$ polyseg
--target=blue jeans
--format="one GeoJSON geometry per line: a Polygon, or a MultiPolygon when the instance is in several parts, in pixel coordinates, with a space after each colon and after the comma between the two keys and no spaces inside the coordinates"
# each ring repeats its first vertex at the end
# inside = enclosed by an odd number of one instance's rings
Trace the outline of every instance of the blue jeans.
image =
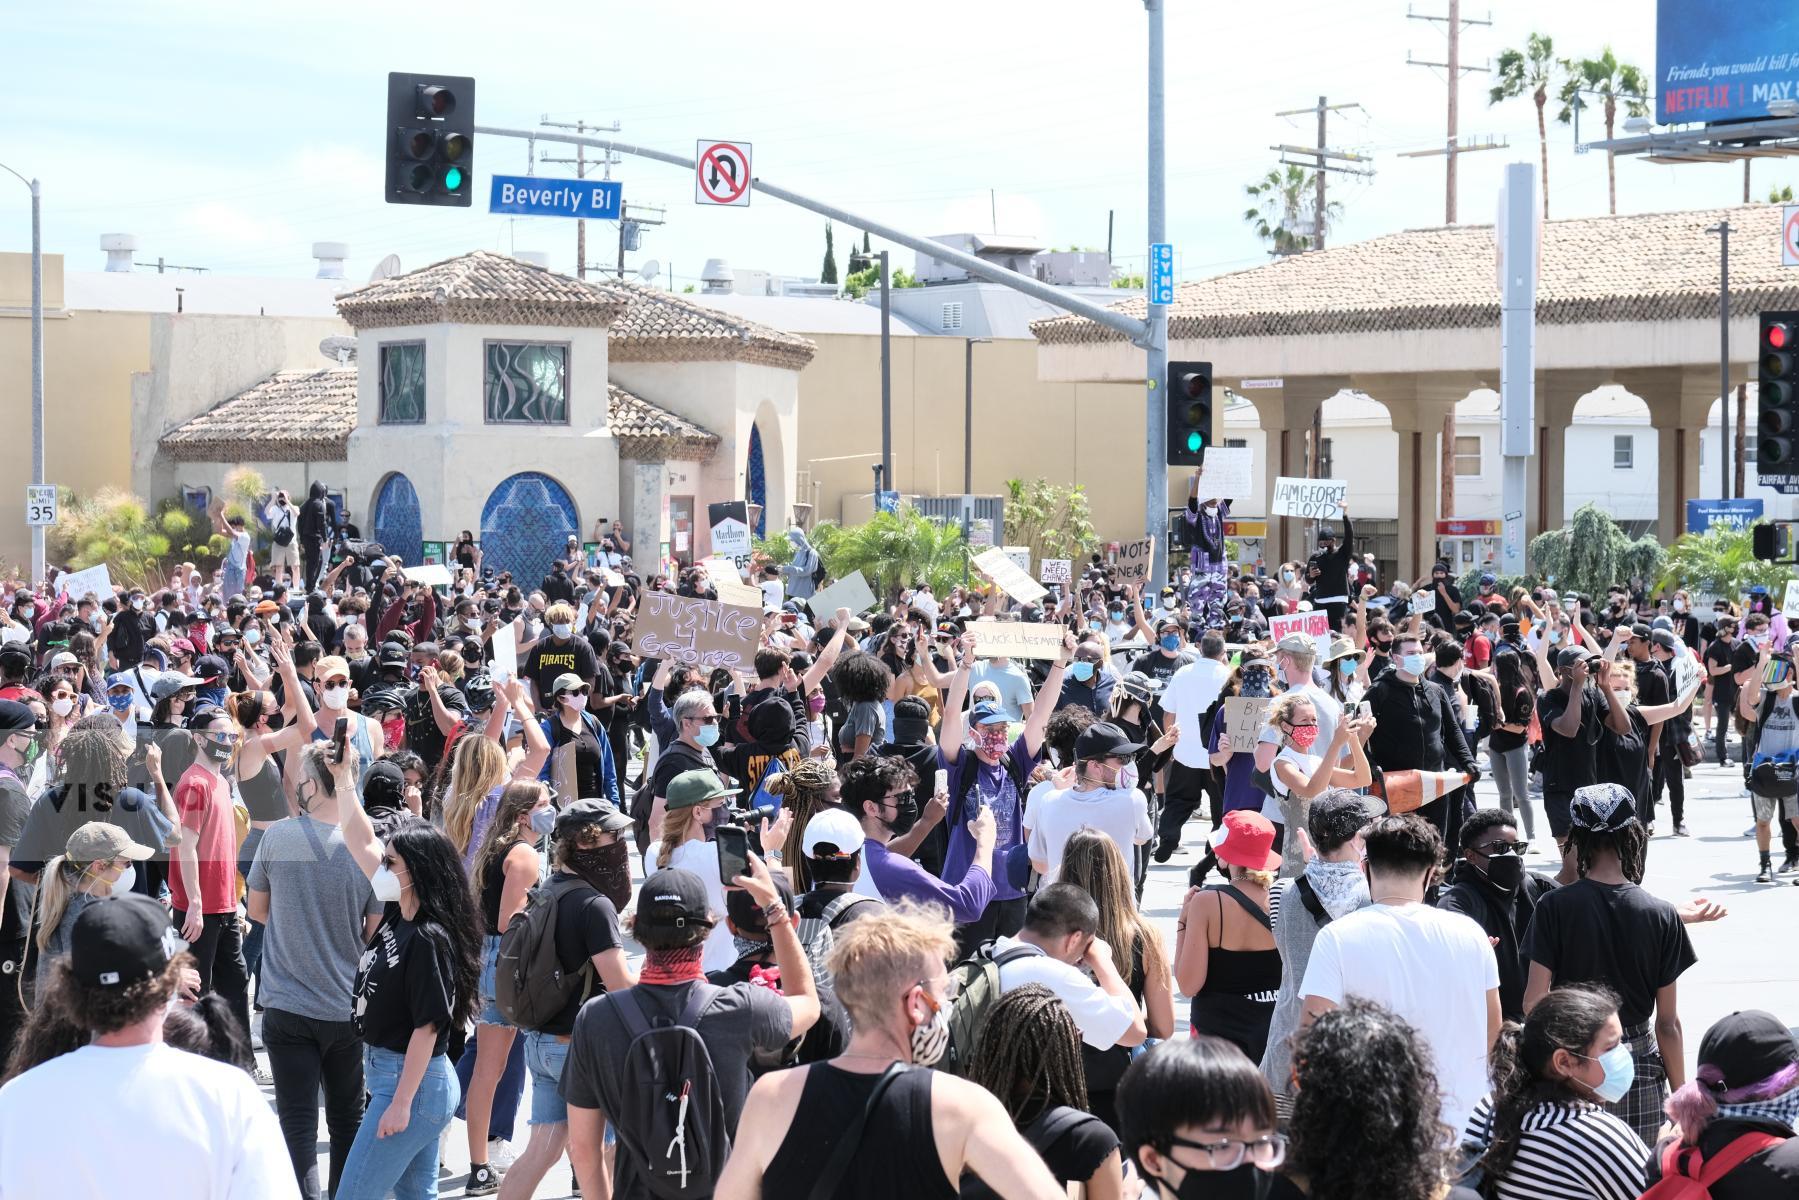
{"type": "Polygon", "coordinates": [[[379,1122],[394,1097],[403,1068],[404,1054],[376,1047],[364,1047],[365,1082],[370,1098],[333,1200],[382,1200],[391,1193],[398,1200],[436,1200],[439,1137],[451,1121],[461,1089],[445,1055],[431,1058],[412,1104],[409,1122],[405,1131],[383,1138],[377,1136],[379,1122]]]}
{"type": "MultiPolygon", "coordinates": [[[[522,1036],[514,1036],[505,1070],[497,1084],[489,1124],[489,1136],[512,1141],[526,1073],[524,1051],[526,1039],[522,1036]]],[[[471,1034],[456,1065],[456,1072],[464,1102],[478,1055],[476,1038],[471,1034]]],[[[466,1120],[466,1103],[459,1103],[455,1115],[466,1120]]]]}
{"type": "Polygon", "coordinates": [[[534,1031],[522,1032],[519,1039],[526,1044],[526,1062],[532,1078],[532,1104],[528,1123],[532,1126],[567,1123],[567,1105],[558,1090],[571,1043],[558,1039],[556,1035],[534,1031]]]}

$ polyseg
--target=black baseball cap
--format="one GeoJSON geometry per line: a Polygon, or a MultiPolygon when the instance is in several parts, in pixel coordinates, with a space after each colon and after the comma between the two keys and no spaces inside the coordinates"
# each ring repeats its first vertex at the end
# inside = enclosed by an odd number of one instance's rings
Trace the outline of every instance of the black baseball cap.
{"type": "Polygon", "coordinates": [[[561,810],[555,821],[554,834],[558,840],[565,839],[586,826],[598,825],[603,832],[617,834],[634,828],[634,820],[603,798],[578,799],[561,810]]]}
{"type": "Polygon", "coordinates": [[[1638,622],[1630,626],[1630,637],[1638,640],[1649,640],[1652,633],[1652,628],[1648,623],[1638,622]]]}
{"type": "Polygon", "coordinates": [[[1744,1010],[1732,1013],[1713,1024],[1703,1036],[1698,1052],[1699,1084],[1715,1094],[1744,1088],[1764,1081],[1799,1061],[1799,1044],[1784,1023],[1772,1014],[1759,1010],[1744,1010]]]}
{"type": "Polygon", "coordinates": [[[1143,748],[1142,744],[1132,742],[1118,726],[1109,722],[1095,722],[1082,731],[1077,737],[1075,745],[1075,758],[1084,762],[1107,757],[1131,757],[1143,748]]]}
{"type": "Polygon", "coordinates": [[[27,731],[36,731],[36,716],[26,704],[11,700],[0,700],[0,736],[27,731]]]}
{"type": "Polygon", "coordinates": [[[204,682],[209,683],[222,679],[229,674],[229,667],[222,657],[212,654],[205,654],[195,661],[193,675],[204,682]]]}
{"type": "Polygon", "coordinates": [[[1561,650],[1556,657],[1556,669],[1561,670],[1566,669],[1580,662],[1598,658],[1597,654],[1589,648],[1582,646],[1572,646],[1561,650]]]}
{"type": "Polygon", "coordinates": [[[403,771],[397,764],[387,761],[378,761],[369,766],[362,783],[362,799],[365,810],[372,812],[387,810],[394,811],[404,809],[405,776],[403,771]]]}
{"type": "Polygon", "coordinates": [[[635,914],[636,924],[666,930],[689,930],[688,945],[695,944],[704,939],[714,926],[704,882],[694,873],[677,868],[666,868],[648,877],[640,888],[635,914]]]}
{"type": "Polygon", "coordinates": [[[70,940],[70,964],[77,979],[86,986],[111,989],[125,988],[161,973],[175,954],[187,948],[171,925],[168,911],[158,902],[140,894],[134,893],[87,906],[75,920],[70,940]]]}
{"type": "MultiPolygon", "coordinates": [[[[739,887],[726,890],[726,914],[738,931],[767,935],[768,929],[767,919],[760,906],[751,894],[745,889],[739,887]]],[[[794,896],[784,871],[771,872],[771,879],[784,905],[790,913],[795,911],[794,896]]]]}
{"type": "Polygon", "coordinates": [[[406,667],[410,661],[410,649],[396,642],[384,642],[380,648],[378,656],[378,664],[381,668],[396,667],[406,667]]]}

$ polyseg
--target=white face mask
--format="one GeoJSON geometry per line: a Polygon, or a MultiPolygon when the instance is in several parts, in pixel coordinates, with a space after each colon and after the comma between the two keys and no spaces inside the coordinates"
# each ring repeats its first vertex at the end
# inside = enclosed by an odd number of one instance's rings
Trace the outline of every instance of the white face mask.
{"type": "Polygon", "coordinates": [[[67,717],[73,709],[74,703],[73,698],[63,697],[53,701],[51,707],[54,714],[59,717],[67,717]]]}
{"type": "Polygon", "coordinates": [[[553,635],[558,638],[568,638],[572,632],[572,625],[564,623],[552,624],[550,628],[553,635]]]}
{"type": "Polygon", "coordinates": [[[122,896],[131,892],[135,886],[136,878],[135,865],[128,865],[118,878],[111,883],[111,895],[116,896],[122,896]]]}
{"type": "Polygon", "coordinates": [[[404,887],[389,867],[384,864],[369,878],[374,897],[382,903],[392,903],[400,901],[404,887]]]}
{"type": "Polygon", "coordinates": [[[347,684],[341,686],[324,688],[320,694],[323,703],[328,709],[343,710],[347,705],[350,690],[347,684]]]}

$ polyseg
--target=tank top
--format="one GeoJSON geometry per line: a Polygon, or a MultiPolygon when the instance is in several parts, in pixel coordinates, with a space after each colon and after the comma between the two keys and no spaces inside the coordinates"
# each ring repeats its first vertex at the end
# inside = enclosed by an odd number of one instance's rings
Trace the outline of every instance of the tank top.
{"type": "MultiPolygon", "coordinates": [[[[1216,1035],[1237,1044],[1253,1062],[1259,1062],[1266,1047],[1268,1029],[1283,974],[1278,947],[1261,950],[1234,950],[1216,946],[1209,946],[1206,980],[1192,1000],[1190,1020],[1195,1031],[1216,1035]]],[[[1231,901],[1226,888],[1214,886],[1203,889],[1216,895],[1221,906],[1231,901]]]]}
{"type": "MultiPolygon", "coordinates": [[[[959,1195],[956,1186],[945,1175],[935,1147],[931,1105],[932,1070],[914,1069],[902,1073],[891,1085],[865,1126],[860,1143],[831,1200],[949,1200],[959,1195]]],[[[810,1067],[787,1135],[766,1168],[761,1191],[767,1196],[806,1197],[830,1158],[846,1126],[864,1109],[881,1074],[855,1074],[821,1062],[810,1067]]]]}
{"type": "Polygon", "coordinates": [[[280,771],[273,757],[266,757],[262,768],[255,775],[238,780],[238,790],[252,821],[274,821],[285,819],[289,814],[280,771]]]}
{"type": "Polygon", "coordinates": [[[486,865],[481,882],[480,907],[488,936],[498,936],[502,931],[499,926],[501,897],[504,889],[504,861],[512,846],[507,846],[504,851],[494,855],[486,865]]]}

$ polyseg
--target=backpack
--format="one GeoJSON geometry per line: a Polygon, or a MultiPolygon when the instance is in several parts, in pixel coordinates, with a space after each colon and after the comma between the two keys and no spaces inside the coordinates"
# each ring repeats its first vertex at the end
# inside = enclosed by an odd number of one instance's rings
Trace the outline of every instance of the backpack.
{"type": "Polygon", "coordinates": [[[994,942],[988,942],[979,947],[973,954],[952,968],[951,976],[961,986],[950,1008],[948,1049],[940,1066],[954,1074],[965,1074],[972,1063],[991,1009],[1003,993],[1000,977],[1001,966],[1041,952],[1034,947],[1026,945],[1015,946],[997,954],[993,952],[994,942]]]}
{"type": "Polygon", "coordinates": [[[539,1030],[563,1011],[578,992],[584,1000],[594,988],[594,969],[590,959],[583,961],[578,971],[564,972],[557,953],[555,933],[559,900],[577,890],[595,890],[582,880],[570,879],[540,885],[529,892],[525,907],[501,936],[495,978],[495,1002],[509,1022],[522,1029],[539,1030]]]}
{"type": "Polygon", "coordinates": [[[833,898],[816,918],[801,917],[796,932],[798,939],[805,950],[815,978],[821,989],[832,989],[833,978],[826,964],[829,953],[834,947],[834,931],[841,915],[857,904],[871,902],[874,898],[852,892],[845,892],[833,898]]]}
{"type": "Polygon", "coordinates": [[[630,1041],[614,1084],[615,1101],[610,1116],[621,1151],[632,1156],[650,1193],[661,1200],[705,1200],[713,1195],[732,1145],[722,1095],[707,1045],[697,1028],[701,1013],[721,990],[702,980],[693,984],[677,1020],[652,1016],[636,988],[602,998],[618,1016],[630,1041]]]}
{"type": "Polygon", "coordinates": [[[272,540],[276,546],[286,547],[294,541],[295,534],[293,529],[289,510],[283,509],[279,523],[272,533],[272,540]]]}
{"type": "Polygon", "coordinates": [[[1298,892],[1302,904],[1320,928],[1331,922],[1332,918],[1319,899],[1311,882],[1302,874],[1294,878],[1293,889],[1298,892]]]}
{"type": "Polygon", "coordinates": [[[1759,1132],[1747,1132],[1736,1137],[1709,1160],[1703,1158],[1696,1146],[1684,1146],[1677,1140],[1670,1141],[1660,1152],[1661,1178],[1643,1192],[1638,1200],[1712,1200],[1710,1186],[1720,1180],[1748,1158],[1766,1148],[1780,1144],[1786,1140],[1776,1135],[1759,1132]]]}
{"type": "Polygon", "coordinates": [[[782,799],[767,791],[766,785],[771,778],[785,773],[785,769],[778,754],[770,757],[764,771],[751,792],[749,803],[750,809],[772,822],[778,816],[782,806],[782,799]]]}

